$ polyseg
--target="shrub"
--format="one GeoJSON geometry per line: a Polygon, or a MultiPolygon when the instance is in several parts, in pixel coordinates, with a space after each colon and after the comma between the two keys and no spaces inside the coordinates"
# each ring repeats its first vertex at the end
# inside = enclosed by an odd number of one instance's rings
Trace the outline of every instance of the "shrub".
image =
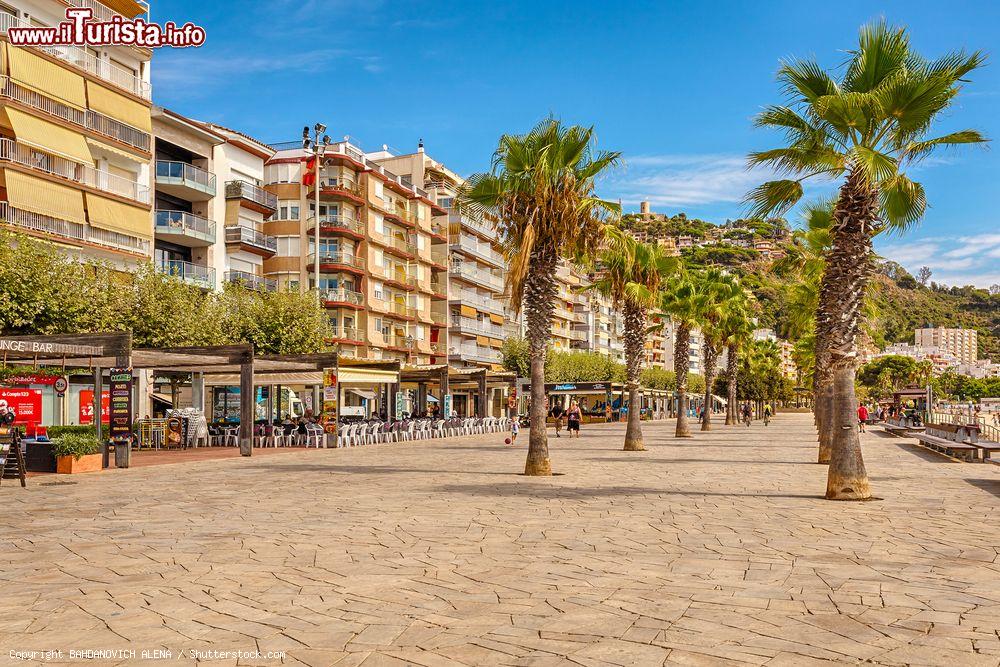
{"type": "Polygon", "coordinates": [[[47,428],[47,432],[49,439],[54,440],[61,436],[69,434],[78,435],[95,435],[95,427],[92,425],[65,425],[63,426],[51,426],[47,428]]]}
{"type": "Polygon", "coordinates": [[[91,433],[86,434],[82,433],[66,433],[53,440],[52,449],[53,453],[56,457],[63,456],[72,456],[77,459],[87,455],[96,454],[101,452],[101,446],[95,434],[91,433]]]}

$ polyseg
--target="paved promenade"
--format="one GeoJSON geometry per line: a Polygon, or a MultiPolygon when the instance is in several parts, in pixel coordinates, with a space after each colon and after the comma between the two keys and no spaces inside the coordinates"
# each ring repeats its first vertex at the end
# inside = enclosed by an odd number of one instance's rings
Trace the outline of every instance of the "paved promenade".
{"type": "Polygon", "coordinates": [[[198,651],[262,651],[261,659],[208,655],[212,664],[403,665],[586,665],[733,664],[802,665],[867,662],[895,665],[999,665],[1000,648],[1000,466],[955,463],[893,439],[869,433],[864,441],[873,489],[881,500],[861,504],[824,502],[825,467],[816,465],[810,415],[780,415],[770,426],[726,427],[677,442],[668,423],[645,426],[648,452],[621,453],[622,425],[586,427],[581,439],[552,439],[555,478],[520,477],[525,449],[504,447],[500,435],[166,465],[87,476],[34,478],[27,492],[4,482],[0,496],[0,663],[11,661],[8,650],[171,649],[174,665],[198,651]]]}

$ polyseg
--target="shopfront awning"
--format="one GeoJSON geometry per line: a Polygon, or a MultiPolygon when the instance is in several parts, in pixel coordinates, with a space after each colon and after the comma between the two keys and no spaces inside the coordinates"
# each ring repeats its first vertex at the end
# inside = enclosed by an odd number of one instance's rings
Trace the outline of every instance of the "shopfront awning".
{"type": "Polygon", "coordinates": [[[93,166],[94,160],[84,136],[64,127],[30,115],[17,109],[8,106],[3,109],[18,142],[32,146],[45,152],[61,155],[88,166],[93,166]]]}
{"type": "Polygon", "coordinates": [[[376,396],[375,392],[367,390],[355,388],[348,388],[348,391],[366,400],[374,400],[376,396]]]}
{"type": "Polygon", "coordinates": [[[394,384],[399,382],[399,375],[398,371],[358,368],[347,368],[341,367],[339,371],[339,384],[355,383],[364,384],[394,384]]]}

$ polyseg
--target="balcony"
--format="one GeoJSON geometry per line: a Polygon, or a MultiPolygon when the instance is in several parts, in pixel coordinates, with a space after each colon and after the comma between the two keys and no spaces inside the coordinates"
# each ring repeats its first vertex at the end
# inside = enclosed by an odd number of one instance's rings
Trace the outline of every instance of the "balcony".
{"type": "Polygon", "coordinates": [[[225,186],[225,196],[227,200],[239,199],[241,204],[266,216],[273,214],[277,209],[277,197],[273,194],[254,184],[243,180],[233,180],[227,182],[225,186]]]}
{"type": "Polygon", "coordinates": [[[458,277],[498,292],[503,290],[503,282],[501,278],[493,274],[474,267],[466,263],[453,263],[449,270],[451,276],[458,277]]]}
{"type": "Polygon", "coordinates": [[[373,264],[370,268],[370,272],[374,275],[403,289],[410,291],[416,289],[418,281],[416,277],[408,274],[402,267],[391,267],[381,266],[373,264]]]}
{"type": "Polygon", "coordinates": [[[246,289],[263,292],[275,292],[277,289],[277,281],[244,271],[234,270],[230,270],[225,273],[224,278],[226,283],[238,283],[243,285],[246,289]]]}
{"type": "Polygon", "coordinates": [[[416,224],[416,218],[405,206],[398,203],[394,205],[387,205],[384,211],[386,217],[406,226],[411,227],[416,224]]]}
{"type": "Polygon", "coordinates": [[[270,257],[277,253],[277,239],[251,228],[240,225],[225,226],[225,241],[227,245],[239,245],[241,249],[263,257],[270,257]]]}
{"type": "Polygon", "coordinates": [[[416,346],[417,341],[413,336],[407,335],[402,335],[394,333],[386,334],[379,335],[381,345],[387,347],[394,348],[398,350],[407,351],[413,350],[416,346]]]}
{"type": "MultiPolygon", "coordinates": [[[[131,94],[146,100],[151,100],[151,86],[132,71],[118,66],[108,60],[102,59],[83,49],[75,46],[33,46],[32,48],[58,58],[131,94]]],[[[7,12],[0,11],[0,33],[6,34],[11,27],[35,27],[7,12]]]]}
{"type": "Polygon", "coordinates": [[[214,197],[217,193],[216,176],[205,170],[188,163],[173,161],[157,160],[156,165],[155,181],[158,190],[187,201],[197,202],[206,201],[214,197]]]}
{"type": "Polygon", "coordinates": [[[500,254],[494,251],[489,243],[478,243],[473,239],[466,236],[451,236],[450,246],[452,250],[469,254],[495,267],[502,267],[506,264],[500,254]]]}
{"type": "Polygon", "coordinates": [[[471,290],[463,288],[458,288],[451,291],[449,300],[460,305],[464,304],[472,306],[483,311],[500,315],[505,315],[505,306],[504,302],[494,297],[493,298],[479,294],[471,290]]]}
{"type": "Polygon", "coordinates": [[[193,214],[181,211],[163,210],[156,210],[155,215],[155,235],[159,239],[187,247],[205,247],[216,243],[216,223],[193,214]]]}
{"type": "Polygon", "coordinates": [[[7,202],[0,202],[0,223],[12,226],[26,231],[44,234],[69,241],[88,243],[109,249],[148,256],[151,251],[151,243],[147,240],[68,221],[53,217],[15,208],[7,202]]]}
{"type": "Polygon", "coordinates": [[[35,109],[59,119],[102,135],[148,153],[150,149],[151,139],[148,133],[92,110],[82,110],[71,107],[24,87],[5,76],[0,76],[0,96],[35,109]]]}
{"type": "MultiPolygon", "coordinates": [[[[320,229],[321,235],[338,235],[343,234],[360,240],[366,235],[366,227],[365,223],[352,217],[337,215],[321,215],[319,218],[320,229]]],[[[315,228],[315,216],[308,218],[308,228],[310,232],[314,232],[315,228]]]]}
{"type": "Polygon", "coordinates": [[[150,203],[150,194],[149,187],[136,181],[111,174],[97,169],[90,165],[40,152],[39,150],[11,139],[0,139],[0,161],[8,161],[25,166],[33,170],[58,176],[77,183],[146,204],[150,203]]]}
{"type": "Polygon", "coordinates": [[[450,328],[467,334],[485,336],[492,338],[504,338],[505,335],[502,327],[485,322],[481,322],[474,319],[462,317],[452,317],[451,320],[450,328]]]}
{"type": "Polygon", "coordinates": [[[321,197],[345,198],[357,204],[364,204],[364,193],[359,184],[355,181],[351,179],[340,177],[331,177],[329,178],[322,178],[320,184],[320,193],[321,197]]]}
{"type": "Polygon", "coordinates": [[[331,331],[331,340],[338,341],[342,341],[360,343],[367,343],[367,338],[364,331],[355,327],[333,327],[331,331]]]}
{"type": "Polygon", "coordinates": [[[429,284],[431,292],[436,296],[446,298],[448,293],[447,281],[443,280],[431,280],[429,284]]]}
{"type": "Polygon", "coordinates": [[[449,217],[449,222],[459,222],[461,226],[477,234],[490,240],[497,239],[497,231],[495,227],[489,223],[483,220],[473,218],[467,215],[452,211],[449,217]]]}
{"type": "Polygon", "coordinates": [[[187,283],[206,289],[215,289],[216,274],[213,268],[193,264],[189,262],[177,260],[168,260],[160,262],[155,265],[156,271],[163,274],[175,277],[187,283]]]}
{"type": "MultiPolygon", "coordinates": [[[[364,272],[366,263],[364,259],[355,255],[338,251],[328,251],[321,248],[319,255],[319,261],[322,271],[344,269],[360,274],[364,272]]],[[[308,258],[310,267],[314,264],[316,257],[316,253],[311,253],[308,258]]]]}
{"type": "Polygon", "coordinates": [[[375,241],[388,247],[393,254],[396,254],[408,259],[414,259],[416,255],[416,245],[402,238],[390,236],[382,236],[378,237],[373,237],[375,241]]]}
{"type": "Polygon", "coordinates": [[[475,345],[464,345],[460,346],[454,346],[449,348],[449,357],[457,361],[475,361],[489,363],[501,363],[502,359],[502,355],[500,351],[496,349],[488,347],[475,345]]]}
{"type": "Polygon", "coordinates": [[[364,301],[364,295],[360,293],[342,288],[337,289],[321,290],[320,295],[322,301],[327,305],[336,305],[343,304],[360,309],[364,301]]]}

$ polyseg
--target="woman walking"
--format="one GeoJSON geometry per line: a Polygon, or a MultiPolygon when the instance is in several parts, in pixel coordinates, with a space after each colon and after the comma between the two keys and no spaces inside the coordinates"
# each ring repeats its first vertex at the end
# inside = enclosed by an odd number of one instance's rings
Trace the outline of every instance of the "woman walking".
{"type": "Polygon", "coordinates": [[[567,430],[569,437],[579,437],[580,433],[581,413],[580,409],[576,401],[573,401],[569,409],[566,414],[567,420],[567,430]]]}

